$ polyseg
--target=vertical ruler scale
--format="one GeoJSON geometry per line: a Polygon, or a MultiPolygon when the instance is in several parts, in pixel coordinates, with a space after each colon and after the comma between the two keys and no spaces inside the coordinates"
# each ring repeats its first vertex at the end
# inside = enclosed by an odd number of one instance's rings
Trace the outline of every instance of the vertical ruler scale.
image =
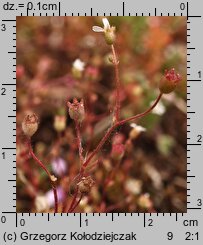
{"type": "Polygon", "coordinates": [[[200,210],[203,196],[200,191],[199,186],[200,172],[198,171],[199,167],[199,161],[201,158],[199,157],[203,155],[202,140],[202,127],[200,122],[202,122],[201,107],[200,105],[201,95],[203,89],[201,76],[202,72],[202,66],[200,61],[203,53],[203,49],[201,44],[199,42],[198,35],[201,25],[199,20],[202,16],[191,14],[192,6],[190,7],[188,3],[184,6],[187,8],[187,143],[188,146],[187,151],[187,206],[188,211],[193,210],[200,210]]]}
{"type": "Polygon", "coordinates": [[[1,51],[2,57],[4,57],[1,61],[2,66],[1,79],[1,115],[2,113],[1,122],[1,137],[4,139],[1,143],[1,161],[3,169],[1,175],[1,179],[4,180],[4,187],[7,187],[6,194],[2,201],[2,207],[7,208],[7,210],[15,212],[16,210],[16,23],[15,16],[11,19],[1,19],[1,51]]]}
{"type": "Polygon", "coordinates": [[[1,197],[1,232],[0,236],[1,244],[9,242],[20,244],[24,241],[34,243],[33,237],[28,238],[28,234],[37,234],[36,238],[39,243],[51,241],[51,244],[64,244],[68,241],[74,244],[96,244],[94,239],[89,239],[84,234],[93,234],[97,238],[100,233],[104,244],[109,243],[110,238],[117,245],[116,234],[128,234],[133,239],[125,242],[134,243],[136,239],[140,244],[148,244],[152,242],[163,242],[170,241],[171,244],[182,244],[187,240],[193,244],[202,243],[203,234],[202,199],[203,173],[202,169],[203,149],[202,145],[203,135],[203,120],[202,109],[203,99],[202,94],[203,90],[202,79],[203,67],[202,63],[203,57],[203,49],[201,32],[203,28],[202,17],[203,1],[172,1],[168,2],[158,1],[148,1],[136,2],[132,0],[125,1],[107,1],[97,2],[90,0],[84,4],[77,0],[73,2],[63,1],[45,2],[20,0],[18,1],[1,1],[0,11],[1,15],[0,24],[0,33],[1,73],[0,77],[1,89],[0,103],[1,113],[0,135],[1,151],[1,170],[0,175],[1,197]],[[166,214],[162,213],[152,214],[124,214],[29,214],[16,214],[16,76],[15,72],[16,66],[16,16],[28,16],[77,16],[102,15],[150,16],[187,16],[187,132],[187,198],[187,214],[166,214]],[[105,238],[105,234],[110,234],[109,239],[105,238]]]}

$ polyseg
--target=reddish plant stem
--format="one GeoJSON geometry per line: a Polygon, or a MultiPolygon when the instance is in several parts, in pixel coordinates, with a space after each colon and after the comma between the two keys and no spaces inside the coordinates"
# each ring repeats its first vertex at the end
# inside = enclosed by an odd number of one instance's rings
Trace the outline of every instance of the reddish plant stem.
{"type": "Polygon", "coordinates": [[[55,204],[54,209],[55,211],[53,212],[58,213],[58,197],[56,187],[52,182],[52,188],[54,196],[54,202],[55,202],[54,206],[55,204]]]}
{"type": "Polygon", "coordinates": [[[114,46],[115,45],[111,45],[112,52],[113,58],[113,62],[115,74],[116,86],[116,100],[115,113],[114,117],[115,115],[115,123],[119,121],[120,117],[120,83],[119,74],[118,65],[119,63],[116,53],[114,46]]]}
{"type": "Polygon", "coordinates": [[[55,213],[59,212],[58,211],[58,197],[56,187],[52,180],[52,177],[49,171],[46,167],[37,157],[34,153],[32,148],[30,138],[27,143],[29,151],[29,152],[32,157],[38,164],[47,174],[50,180],[54,196],[55,206],[55,213]]]}
{"type": "Polygon", "coordinates": [[[105,201],[106,195],[107,191],[106,193],[106,188],[108,187],[110,183],[114,178],[115,174],[116,174],[120,164],[121,160],[118,160],[116,163],[116,165],[112,170],[105,180],[104,185],[102,189],[102,199],[101,204],[106,202],[103,201],[105,201]]]}
{"type": "Polygon", "coordinates": [[[160,100],[163,94],[161,92],[159,95],[152,105],[152,106],[142,113],[136,115],[123,120],[119,122],[119,126],[120,126],[130,121],[133,121],[134,120],[145,116],[154,109],[160,100]]]}
{"type": "Polygon", "coordinates": [[[71,211],[74,206],[76,202],[76,199],[78,195],[78,186],[77,186],[73,199],[68,210],[68,212],[72,212],[71,211]]]}
{"type": "Polygon", "coordinates": [[[114,124],[111,128],[110,127],[104,136],[101,140],[98,145],[93,151],[90,155],[85,162],[84,162],[82,167],[85,168],[86,168],[89,163],[93,157],[97,154],[107,140],[115,128],[116,129],[118,127],[118,123],[114,124]]]}
{"type": "Polygon", "coordinates": [[[118,168],[119,170],[119,167],[121,160],[118,160],[116,164],[115,165],[115,166],[112,170],[109,175],[106,179],[105,183],[104,184],[104,188],[108,187],[109,183],[113,180],[111,179],[114,179],[115,173],[116,175],[118,168]]]}
{"type": "Polygon", "coordinates": [[[32,148],[30,140],[29,139],[28,144],[29,152],[33,159],[38,163],[41,168],[45,170],[45,171],[51,180],[51,175],[47,168],[45,166],[37,157],[34,153],[32,148]]]}
{"type": "Polygon", "coordinates": [[[97,146],[89,156],[85,162],[83,163],[82,168],[83,169],[85,169],[93,157],[98,153],[110,136],[113,131],[118,127],[130,121],[132,121],[136,119],[140,118],[147,115],[150,111],[151,112],[158,103],[160,100],[162,96],[162,93],[160,93],[156,100],[151,107],[144,112],[131,117],[118,122],[111,127],[106,133],[97,146]]]}
{"type": "Polygon", "coordinates": [[[79,200],[78,198],[78,200],[69,212],[73,212],[74,210],[79,204],[83,196],[81,193],[79,200]]]}
{"type": "Polygon", "coordinates": [[[81,137],[80,128],[78,121],[75,121],[75,127],[77,138],[77,143],[79,151],[80,160],[81,164],[84,162],[83,154],[83,150],[81,137]]]}
{"type": "Polygon", "coordinates": [[[108,213],[114,211],[114,210],[122,207],[123,205],[124,203],[125,205],[125,201],[122,200],[121,202],[115,204],[110,206],[101,212],[108,213]]]}

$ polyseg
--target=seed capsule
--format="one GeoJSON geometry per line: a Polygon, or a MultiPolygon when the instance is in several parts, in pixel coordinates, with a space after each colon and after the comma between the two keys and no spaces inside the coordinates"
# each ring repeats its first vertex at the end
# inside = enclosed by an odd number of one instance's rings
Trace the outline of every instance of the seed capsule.
{"type": "Polygon", "coordinates": [[[176,73],[174,68],[170,69],[172,70],[167,70],[165,71],[165,75],[161,80],[159,86],[160,92],[163,93],[167,94],[170,93],[175,90],[176,87],[178,83],[181,79],[181,76],[177,73],[176,73]]]}
{"type": "Polygon", "coordinates": [[[22,129],[25,135],[29,137],[32,137],[37,130],[38,128],[39,121],[37,115],[33,113],[34,114],[26,115],[22,123],[22,129]]]}
{"type": "Polygon", "coordinates": [[[81,123],[84,119],[85,118],[85,114],[84,103],[82,99],[80,102],[75,98],[73,101],[73,103],[68,102],[67,104],[69,108],[69,114],[72,119],[81,123]]]}
{"type": "Polygon", "coordinates": [[[92,176],[87,176],[89,177],[83,177],[79,183],[77,184],[79,189],[80,193],[85,195],[89,193],[91,189],[94,184],[94,180],[90,177],[92,176]]]}

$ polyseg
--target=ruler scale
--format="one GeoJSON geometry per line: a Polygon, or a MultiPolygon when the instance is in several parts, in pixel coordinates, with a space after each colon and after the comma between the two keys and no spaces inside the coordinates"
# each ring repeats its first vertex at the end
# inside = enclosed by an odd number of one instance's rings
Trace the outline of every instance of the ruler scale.
{"type": "Polygon", "coordinates": [[[203,172],[202,161],[203,157],[202,140],[203,132],[202,97],[203,49],[201,31],[203,27],[202,15],[203,9],[203,4],[202,0],[194,1],[173,1],[165,2],[156,0],[156,1],[107,1],[97,2],[90,0],[82,4],[77,0],[73,2],[63,1],[50,1],[46,2],[21,0],[17,1],[2,1],[0,5],[0,37],[1,43],[0,47],[1,59],[1,94],[0,98],[1,114],[0,140],[1,144],[1,171],[0,175],[1,191],[1,228],[0,236],[1,244],[20,244],[24,241],[29,244],[40,243],[63,244],[68,241],[74,244],[83,243],[87,244],[99,241],[105,244],[111,243],[116,244],[123,242],[145,244],[152,242],[166,242],[170,240],[170,244],[181,244],[188,240],[191,244],[200,244],[203,240],[203,218],[202,211],[203,193],[202,189],[203,183],[203,172]],[[15,73],[16,65],[16,16],[187,16],[187,22],[187,213],[97,213],[87,214],[65,213],[61,214],[47,213],[16,213],[16,77],[15,73]]]}

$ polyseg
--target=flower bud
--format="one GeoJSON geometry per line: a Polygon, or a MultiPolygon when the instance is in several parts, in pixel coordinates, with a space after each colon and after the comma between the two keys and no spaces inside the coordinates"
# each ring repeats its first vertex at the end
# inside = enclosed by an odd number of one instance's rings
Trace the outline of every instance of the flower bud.
{"type": "Polygon", "coordinates": [[[112,45],[115,41],[116,37],[115,32],[115,27],[110,27],[109,29],[105,30],[104,34],[105,40],[108,45],[112,45]]]}
{"type": "Polygon", "coordinates": [[[108,58],[109,62],[113,64],[114,63],[114,59],[112,55],[109,55],[108,58]]]}
{"type": "Polygon", "coordinates": [[[53,183],[57,181],[57,178],[53,175],[51,175],[50,178],[53,183]]]}
{"type": "Polygon", "coordinates": [[[107,18],[104,18],[102,19],[104,27],[103,28],[98,26],[93,26],[93,31],[98,32],[103,32],[104,34],[105,39],[107,44],[110,45],[112,45],[114,42],[116,37],[115,32],[115,27],[112,26],[111,27],[107,18]]]}
{"type": "Polygon", "coordinates": [[[32,137],[35,132],[37,131],[39,122],[37,115],[33,113],[34,114],[32,114],[25,116],[25,117],[22,123],[22,129],[25,135],[29,137],[32,137]]]}
{"type": "Polygon", "coordinates": [[[176,73],[174,68],[172,68],[172,69],[168,71],[168,70],[165,71],[165,75],[161,80],[159,86],[160,92],[163,93],[167,94],[173,92],[176,87],[178,83],[181,79],[181,76],[177,73],[176,73]]]}
{"type": "Polygon", "coordinates": [[[111,155],[112,159],[116,160],[117,161],[121,160],[123,158],[125,151],[125,146],[122,144],[113,144],[112,147],[111,155]]]}
{"type": "Polygon", "coordinates": [[[132,140],[136,139],[140,134],[141,132],[145,132],[147,130],[145,128],[141,126],[134,123],[133,122],[130,126],[132,127],[132,129],[129,134],[129,138],[132,140]]]}
{"type": "Polygon", "coordinates": [[[55,174],[58,176],[60,176],[60,177],[65,175],[67,171],[67,165],[66,161],[62,158],[59,157],[52,160],[54,161],[51,162],[51,166],[54,173],[55,174]]]}
{"type": "Polygon", "coordinates": [[[98,68],[91,66],[87,67],[87,68],[85,72],[85,78],[91,81],[96,81],[99,77],[99,72],[98,68]]]}
{"type": "Polygon", "coordinates": [[[84,119],[85,118],[85,114],[84,103],[82,99],[80,102],[75,98],[74,97],[73,103],[68,102],[67,104],[69,108],[69,114],[72,119],[81,123],[84,119]]]}
{"type": "Polygon", "coordinates": [[[87,176],[89,177],[83,177],[79,183],[77,184],[79,189],[80,193],[85,195],[89,193],[91,189],[94,184],[94,180],[90,177],[92,176],[87,176]]]}
{"type": "Polygon", "coordinates": [[[16,78],[19,79],[20,79],[24,76],[25,72],[24,66],[20,65],[17,65],[16,70],[16,78]]]}
{"type": "Polygon", "coordinates": [[[61,132],[65,130],[66,126],[66,117],[64,115],[60,116],[61,115],[56,115],[54,119],[54,127],[57,132],[61,132]]]}
{"type": "Polygon", "coordinates": [[[153,205],[151,199],[150,200],[150,195],[148,193],[144,193],[146,194],[141,195],[138,200],[138,204],[141,208],[146,209],[148,210],[152,208],[153,205]]]}
{"type": "MultiPolygon", "coordinates": [[[[55,201],[53,193],[53,190],[48,190],[50,191],[46,192],[45,196],[48,206],[48,208],[51,208],[55,206],[55,201]]],[[[59,187],[56,188],[58,199],[58,203],[62,203],[65,199],[66,198],[66,194],[63,188],[59,186],[59,187]]]]}
{"type": "Polygon", "coordinates": [[[79,79],[83,76],[82,75],[84,69],[85,63],[80,60],[81,59],[76,59],[73,64],[72,69],[72,74],[75,79],[79,79]]]}

